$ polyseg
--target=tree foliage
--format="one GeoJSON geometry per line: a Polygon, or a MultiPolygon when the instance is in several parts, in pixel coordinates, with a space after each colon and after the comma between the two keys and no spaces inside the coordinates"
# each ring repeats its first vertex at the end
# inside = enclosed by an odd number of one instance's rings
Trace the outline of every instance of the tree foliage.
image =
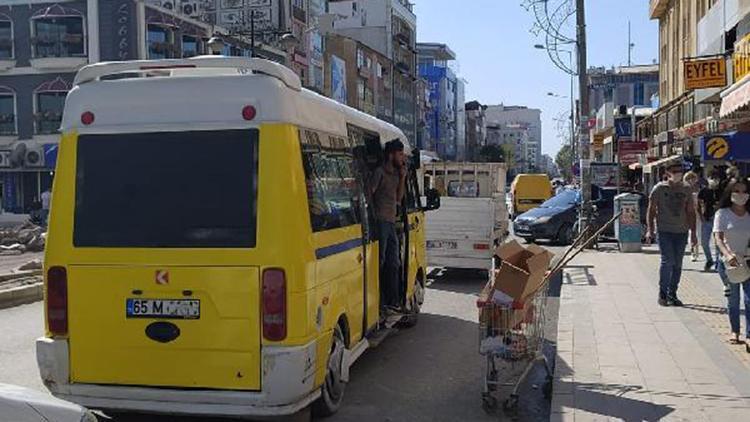
{"type": "Polygon", "coordinates": [[[573,153],[569,144],[566,144],[559,150],[556,156],[555,161],[558,167],[561,174],[565,180],[571,180],[572,178],[573,153]]]}

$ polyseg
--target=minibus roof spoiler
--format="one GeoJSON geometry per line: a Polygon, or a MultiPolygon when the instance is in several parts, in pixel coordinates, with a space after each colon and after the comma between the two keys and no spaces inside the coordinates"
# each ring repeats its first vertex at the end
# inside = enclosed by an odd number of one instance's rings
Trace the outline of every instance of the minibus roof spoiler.
{"type": "Polygon", "coordinates": [[[225,69],[232,68],[237,69],[239,73],[246,72],[260,73],[274,77],[281,81],[288,87],[297,91],[301,91],[301,82],[298,76],[290,69],[280,64],[265,59],[241,57],[213,56],[199,56],[185,59],[143,60],[116,62],[102,62],[85,66],[78,71],[74,80],[74,85],[79,85],[94,81],[104,76],[125,73],[136,73],[157,70],[184,69],[194,68],[209,69],[225,69]]]}

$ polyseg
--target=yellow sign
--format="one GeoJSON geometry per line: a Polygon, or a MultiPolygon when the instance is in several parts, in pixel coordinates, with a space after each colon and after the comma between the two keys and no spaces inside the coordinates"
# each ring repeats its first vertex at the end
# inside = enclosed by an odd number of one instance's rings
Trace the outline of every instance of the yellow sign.
{"type": "Polygon", "coordinates": [[[750,33],[735,43],[735,49],[733,56],[734,81],[737,82],[750,72],[750,33]]]}
{"type": "Polygon", "coordinates": [[[690,90],[694,89],[718,87],[722,87],[726,86],[726,63],[724,58],[713,58],[709,59],[687,60],[683,63],[684,71],[685,89],[690,90]]]}
{"type": "Polygon", "coordinates": [[[727,155],[729,151],[729,145],[726,139],[722,137],[716,137],[709,139],[706,145],[706,150],[707,154],[715,159],[721,159],[727,155]]]}
{"type": "Polygon", "coordinates": [[[603,143],[605,138],[604,134],[593,134],[592,138],[592,146],[595,151],[602,151],[603,149],[603,143]]]}

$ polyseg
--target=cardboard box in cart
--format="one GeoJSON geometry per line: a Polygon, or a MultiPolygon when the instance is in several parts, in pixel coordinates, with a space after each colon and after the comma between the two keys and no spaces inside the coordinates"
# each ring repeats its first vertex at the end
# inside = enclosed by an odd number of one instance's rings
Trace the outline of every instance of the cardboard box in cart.
{"type": "Polygon", "coordinates": [[[495,329],[502,331],[518,329],[522,323],[529,323],[533,321],[535,309],[532,301],[528,301],[524,303],[516,302],[510,307],[484,306],[492,300],[494,289],[493,280],[489,280],[478,297],[477,303],[479,310],[479,321],[490,326],[495,329]]]}
{"type": "Polygon", "coordinates": [[[531,245],[525,248],[514,240],[500,245],[495,249],[495,254],[501,261],[500,267],[494,271],[493,278],[494,291],[492,300],[497,303],[509,303],[518,302],[522,303],[530,296],[540,289],[544,281],[545,275],[549,267],[553,254],[543,248],[536,245],[531,245]]]}

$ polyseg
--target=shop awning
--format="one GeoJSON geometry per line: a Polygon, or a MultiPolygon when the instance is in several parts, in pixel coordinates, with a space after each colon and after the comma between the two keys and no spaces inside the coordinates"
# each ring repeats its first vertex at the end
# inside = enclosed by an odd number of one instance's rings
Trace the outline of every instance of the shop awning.
{"type": "Polygon", "coordinates": [[[649,163],[643,166],[643,173],[652,173],[652,169],[665,166],[674,162],[678,162],[682,159],[680,155],[672,155],[672,156],[665,158],[659,160],[654,162],[649,163]]]}
{"type": "Polygon", "coordinates": [[[750,73],[730,87],[721,94],[722,99],[720,111],[720,117],[724,118],[732,113],[749,104],[750,104],[750,73]]]}

